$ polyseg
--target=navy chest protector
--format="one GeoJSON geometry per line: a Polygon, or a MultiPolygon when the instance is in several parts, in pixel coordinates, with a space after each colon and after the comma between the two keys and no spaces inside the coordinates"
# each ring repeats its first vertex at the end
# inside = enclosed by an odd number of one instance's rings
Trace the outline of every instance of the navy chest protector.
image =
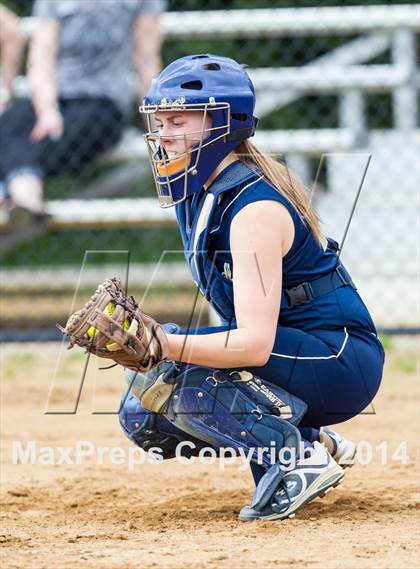
{"type": "MultiPolygon", "coordinates": [[[[211,231],[214,231],[216,212],[222,197],[227,192],[244,187],[258,180],[260,176],[244,164],[238,164],[230,170],[228,175],[223,174],[208,189],[194,214],[191,213],[191,200],[187,200],[178,205],[176,209],[177,217],[183,243],[185,256],[194,280],[201,293],[211,304],[223,321],[231,323],[235,318],[234,301],[232,275],[232,266],[222,273],[215,264],[217,251],[214,257],[210,258],[208,247],[211,231]]],[[[351,277],[337,258],[334,269],[327,274],[282,291],[281,308],[289,310],[307,303],[342,286],[350,285],[354,287],[351,277]]],[[[336,254],[338,250],[338,245],[333,239],[328,239],[328,249],[336,254]]]]}
{"type": "Polygon", "coordinates": [[[222,319],[227,322],[231,322],[234,318],[233,286],[231,278],[225,274],[221,274],[214,263],[215,259],[211,260],[207,248],[210,232],[213,228],[216,211],[223,193],[236,189],[240,183],[244,185],[259,177],[256,173],[243,164],[233,169],[228,181],[224,175],[219,182],[216,180],[208,189],[195,215],[191,218],[190,201],[185,201],[177,206],[176,211],[184,248],[184,253],[194,280],[201,293],[211,304],[222,319]]]}

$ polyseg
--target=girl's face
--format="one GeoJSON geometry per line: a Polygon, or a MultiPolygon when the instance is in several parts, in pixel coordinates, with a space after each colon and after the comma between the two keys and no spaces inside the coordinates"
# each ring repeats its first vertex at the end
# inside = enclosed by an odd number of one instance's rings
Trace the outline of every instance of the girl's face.
{"type": "Polygon", "coordinates": [[[182,154],[187,152],[200,141],[208,136],[206,129],[211,128],[211,119],[208,113],[206,114],[202,111],[158,111],[154,116],[154,127],[161,138],[161,145],[171,160],[182,154]]]}

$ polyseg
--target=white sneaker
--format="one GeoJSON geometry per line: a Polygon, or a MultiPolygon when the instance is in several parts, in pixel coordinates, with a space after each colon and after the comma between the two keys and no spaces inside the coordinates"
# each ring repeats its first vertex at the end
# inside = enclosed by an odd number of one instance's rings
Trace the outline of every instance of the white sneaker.
{"type": "MultiPolygon", "coordinates": [[[[306,504],[318,496],[322,497],[341,482],[344,476],[344,471],[334,460],[321,443],[313,443],[314,450],[309,458],[302,459],[298,461],[295,468],[289,472],[285,473],[277,490],[273,495],[269,503],[260,509],[258,505],[242,507],[238,518],[242,521],[250,521],[258,519],[273,520],[291,518],[306,504]]],[[[258,486],[254,498],[258,493],[258,486]]]]}
{"type": "Polygon", "coordinates": [[[343,468],[351,467],[354,465],[357,448],[355,443],[342,437],[340,434],[327,427],[321,427],[320,432],[320,442],[323,444],[334,459],[343,468]]]}

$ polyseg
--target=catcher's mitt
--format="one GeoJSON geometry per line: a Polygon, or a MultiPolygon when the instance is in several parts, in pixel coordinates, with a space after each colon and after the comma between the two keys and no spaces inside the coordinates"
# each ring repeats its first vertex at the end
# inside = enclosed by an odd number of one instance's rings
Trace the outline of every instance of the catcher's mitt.
{"type": "Polygon", "coordinates": [[[122,288],[120,280],[116,278],[106,280],[100,285],[85,306],[70,316],[65,328],[60,328],[70,339],[69,349],[76,344],[99,357],[108,358],[125,367],[136,371],[147,372],[167,357],[168,345],[165,333],[160,325],[151,317],[142,312],[134,298],[127,295],[122,288]]]}

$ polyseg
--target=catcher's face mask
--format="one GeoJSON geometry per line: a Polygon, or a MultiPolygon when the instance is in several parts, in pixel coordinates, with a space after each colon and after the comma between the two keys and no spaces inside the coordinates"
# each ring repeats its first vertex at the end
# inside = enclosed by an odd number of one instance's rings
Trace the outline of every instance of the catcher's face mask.
{"type": "Polygon", "coordinates": [[[217,142],[222,140],[229,134],[230,116],[229,103],[217,103],[213,101],[206,104],[185,104],[182,100],[168,103],[164,101],[159,105],[143,105],[139,110],[147,116],[148,131],[145,136],[155,183],[161,207],[169,207],[182,201],[189,195],[199,190],[208,179],[216,166],[225,157],[221,155],[217,142]]]}
{"type": "Polygon", "coordinates": [[[145,135],[161,207],[168,207],[179,203],[200,190],[223,159],[242,142],[253,135],[258,121],[254,116],[255,94],[252,82],[242,66],[230,58],[208,54],[196,54],[180,58],[171,63],[154,78],[139,111],[147,116],[148,131],[145,135]],[[185,119],[193,128],[180,127],[178,133],[175,124],[167,125],[163,117],[164,113],[186,116],[191,113],[190,119],[185,119]],[[152,117],[158,117],[158,122],[154,121],[152,117]]]}

